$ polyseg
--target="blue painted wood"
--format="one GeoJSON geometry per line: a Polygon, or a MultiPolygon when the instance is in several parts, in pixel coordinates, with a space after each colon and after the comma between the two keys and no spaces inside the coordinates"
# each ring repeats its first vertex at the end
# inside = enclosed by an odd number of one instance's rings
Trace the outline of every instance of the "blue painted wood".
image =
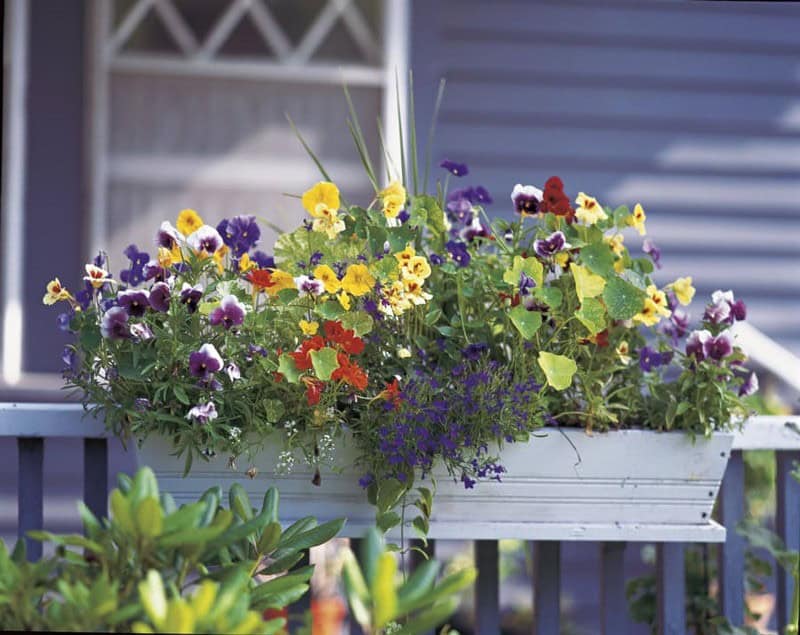
{"type": "Polygon", "coordinates": [[[25,537],[26,532],[34,529],[39,530],[43,528],[43,474],[44,440],[32,438],[21,438],[17,439],[19,460],[18,475],[18,536],[26,540],[27,554],[29,561],[39,560],[42,554],[42,543],[25,537]]]}
{"type": "MultiPolygon", "coordinates": [[[[744,577],[746,540],[733,529],[745,516],[744,476],[744,464],[742,451],[734,451],[726,469],[719,497],[720,522],[727,528],[726,543],[720,554],[720,598],[722,613],[732,624],[742,624],[744,617],[744,577]]],[[[714,495],[710,490],[709,495],[714,495]]]]}
{"type": "Polygon", "coordinates": [[[560,635],[560,542],[550,541],[541,541],[534,544],[534,635],[560,635]]]}
{"type": "Polygon", "coordinates": [[[107,513],[108,489],[108,448],[106,439],[86,438],[84,442],[84,471],[83,496],[84,502],[98,518],[105,517],[107,513]]]}
{"type": "Polygon", "coordinates": [[[628,608],[625,592],[624,558],[626,543],[622,542],[601,543],[601,626],[603,635],[621,635],[629,629],[628,608]]]}
{"type": "Polygon", "coordinates": [[[475,545],[475,564],[478,570],[478,576],[475,586],[475,635],[495,635],[500,632],[498,540],[476,540],[475,545]]]}
{"type": "MultiPolygon", "coordinates": [[[[794,451],[778,451],[776,455],[776,491],[777,505],[776,524],[777,532],[786,544],[787,548],[793,551],[800,551],[800,484],[790,475],[795,463],[800,462],[800,452],[794,451]]],[[[777,573],[777,605],[776,609],[778,626],[778,631],[782,632],[790,624],[789,620],[794,589],[794,582],[790,574],[779,569],[777,573]]]]}
{"type": "Polygon", "coordinates": [[[683,543],[659,543],[657,547],[657,631],[658,635],[684,635],[686,618],[685,609],[685,588],[684,547],[683,543]]]}

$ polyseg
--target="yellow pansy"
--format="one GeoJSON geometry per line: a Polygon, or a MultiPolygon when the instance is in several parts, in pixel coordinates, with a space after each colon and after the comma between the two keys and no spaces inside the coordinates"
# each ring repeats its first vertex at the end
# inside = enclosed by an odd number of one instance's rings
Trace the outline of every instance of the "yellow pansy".
{"type": "Polygon", "coordinates": [[[350,297],[346,291],[342,290],[338,295],[337,298],[340,304],[344,310],[349,311],[351,307],[351,301],[350,297]]]}
{"type": "Polygon", "coordinates": [[[644,306],[641,312],[633,316],[633,321],[641,323],[647,326],[652,326],[656,324],[660,321],[659,308],[649,297],[645,299],[644,306]]]}
{"type": "Polygon", "coordinates": [[[646,233],[645,225],[646,217],[644,210],[641,205],[637,203],[631,216],[629,216],[627,221],[629,225],[636,228],[640,235],[644,236],[646,233]]]}
{"type": "Polygon", "coordinates": [[[322,282],[327,293],[333,294],[338,292],[341,287],[341,284],[334,271],[327,265],[318,265],[313,271],[314,277],[322,282]]]}
{"type": "Polygon", "coordinates": [[[386,314],[398,316],[402,314],[413,306],[406,293],[405,287],[401,281],[395,281],[392,285],[383,288],[383,294],[385,302],[379,303],[379,309],[386,314]]]}
{"type": "Polygon", "coordinates": [[[567,251],[557,253],[554,257],[555,263],[561,267],[564,268],[569,261],[570,257],[567,251]]]}
{"type": "Polygon", "coordinates": [[[666,296],[664,292],[657,289],[656,285],[648,285],[646,291],[650,299],[657,308],[658,314],[664,317],[668,317],[671,315],[671,311],[669,310],[666,296]]]}
{"type": "Polygon", "coordinates": [[[275,295],[282,290],[287,289],[296,289],[294,278],[291,274],[275,268],[271,273],[270,279],[273,285],[264,289],[269,295],[275,295]]]}
{"type": "Polygon", "coordinates": [[[319,182],[302,195],[302,204],[304,208],[312,217],[320,218],[327,212],[337,212],[340,207],[340,198],[339,191],[336,185],[330,182],[319,182]]]}
{"type": "Polygon", "coordinates": [[[690,304],[694,296],[696,291],[692,284],[692,277],[684,277],[676,280],[672,283],[671,287],[674,292],[676,297],[681,304],[685,306],[690,304]]]}
{"type": "Polygon", "coordinates": [[[184,209],[179,214],[176,223],[176,227],[184,236],[188,236],[205,224],[203,220],[194,209],[184,209]]]}
{"type": "Polygon", "coordinates": [[[309,321],[302,319],[299,322],[299,326],[303,334],[308,336],[312,336],[317,334],[319,327],[319,323],[316,321],[309,321]]]}
{"type": "Polygon", "coordinates": [[[245,272],[251,269],[257,268],[257,263],[251,260],[248,254],[244,253],[239,261],[239,268],[240,272],[245,272]]]}
{"type": "Polygon", "coordinates": [[[622,341],[615,349],[617,355],[619,359],[624,365],[628,365],[631,360],[629,346],[626,341],[622,341]]]}
{"type": "Polygon", "coordinates": [[[596,297],[602,293],[605,287],[605,280],[600,276],[591,273],[584,267],[576,264],[572,264],[570,270],[573,274],[578,299],[582,302],[586,298],[592,298],[596,297]]]}
{"type": "Polygon", "coordinates": [[[52,305],[60,301],[70,301],[73,299],[71,294],[62,286],[58,278],[55,278],[47,284],[46,293],[43,298],[43,303],[46,305],[52,305]]]}
{"type": "Polygon", "coordinates": [[[431,275],[431,268],[425,257],[421,256],[414,256],[402,267],[403,277],[409,279],[417,281],[421,283],[431,275]]]}
{"type": "Polygon", "coordinates": [[[616,256],[622,256],[625,250],[624,243],[624,237],[621,233],[616,233],[615,235],[609,236],[604,237],[604,242],[609,245],[611,249],[616,256]]]}
{"type": "Polygon", "coordinates": [[[172,265],[183,261],[182,254],[179,246],[176,244],[171,250],[164,247],[159,247],[157,254],[157,261],[162,268],[168,268],[172,265]]]}
{"type": "Polygon", "coordinates": [[[411,280],[405,281],[404,288],[405,298],[413,304],[416,305],[420,305],[425,304],[428,300],[432,299],[432,295],[429,293],[424,291],[422,287],[422,283],[411,280]]]}
{"type": "Polygon", "coordinates": [[[608,217],[602,207],[596,199],[581,192],[580,192],[575,201],[577,206],[575,216],[586,225],[593,225],[602,220],[606,220],[608,217]]]}
{"type": "Polygon", "coordinates": [[[312,226],[313,230],[325,233],[329,239],[334,239],[340,233],[345,230],[345,222],[338,217],[338,211],[327,209],[322,211],[320,216],[314,219],[312,226]]]}
{"type": "Polygon", "coordinates": [[[366,265],[360,264],[353,264],[348,267],[341,283],[343,289],[352,295],[357,297],[364,295],[374,288],[376,280],[370,273],[366,265]]]}
{"type": "Polygon", "coordinates": [[[392,181],[387,187],[378,194],[382,201],[383,205],[383,212],[387,218],[396,218],[406,205],[407,195],[405,188],[397,181],[392,181]]]}

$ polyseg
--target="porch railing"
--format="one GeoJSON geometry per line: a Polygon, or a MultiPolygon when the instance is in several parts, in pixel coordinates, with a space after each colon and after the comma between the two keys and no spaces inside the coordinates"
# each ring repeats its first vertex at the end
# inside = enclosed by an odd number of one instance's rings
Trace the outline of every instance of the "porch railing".
{"type": "MultiPolygon", "coordinates": [[[[751,450],[774,450],[776,458],[776,530],[790,549],[800,550],[800,486],[790,475],[794,462],[800,462],[800,417],[773,417],[754,417],[736,437],[720,493],[718,522],[729,531],[720,549],[719,596],[723,613],[733,624],[742,624],[744,616],[745,541],[733,529],[745,515],[744,452],[751,450]]],[[[18,509],[18,536],[43,527],[43,459],[45,442],[52,438],[76,437],[84,440],[83,499],[95,514],[105,514],[108,494],[108,460],[107,437],[102,423],[85,417],[79,404],[0,404],[0,437],[16,438],[19,452],[18,509]]],[[[714,542],[720,538],[722,531],[711,524],[707,536],[626,533],[617,537],[583,535],[580,539],[597,541],[601,556],[599,591],[600,608],[598,632],[608,635],[618,635],[628,632],[629,622],[625,593],[624,556],[626,544],[632,541],[657,543],[658,624],[660,634],[679,635],[685,632],[685,585],[684,552],[689,541],[714,542]]],[[[560,632],[560,573],[561,542],[548,536],[547,540],[531,540],[534,551],[534,576],[533,587],[535,634],[556,635],[560,632]]],[[[475,632],[479,635],[495,635],[500,632],[498,545],[497,540],[475,540],[475,561],[479,574],[475,588],[475,632]]],[[[780,572],[777,579],[777,624],[781,632],[788,619],[793,589],[791,577],[780,572]]],[[[32,559],[41,557],[41,543],[28,541],[28,553],[32,559]]],[[[461,538],[472,539],[468,523],[461,538]]]]}

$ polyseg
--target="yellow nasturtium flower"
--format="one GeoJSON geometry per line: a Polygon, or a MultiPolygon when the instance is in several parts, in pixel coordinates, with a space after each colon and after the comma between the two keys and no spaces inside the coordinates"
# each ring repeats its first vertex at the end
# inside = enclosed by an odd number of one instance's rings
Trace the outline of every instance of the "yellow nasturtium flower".
{"type": "Polygon", "coordinates": [[[593,225],[602,220],[606,220],[608,217],[602,207],[596,199],[581,192],[580,192],[575,201],[577,206],[575,214],[578,220],[589,226],[593,225]]]}
{"type": "Polygon", "coordinates": [[[395,254],[394,255],[400,266],[402,268],[407,266],[411,259],[415,257],[416,255],[415,249],[410,242],[405,249],[395,254]]]}
{"type": "Polygon", "coordinates": [[[696,291],[692,284],[692,277],[684,277],[676,280],[672,283],[671,287],[674,292],[676,297],[681,304],[685,306],[690,304],[694,296],[696,291]]]}
{"type": "Polygon", "coordinates": [[[383,212],[387,218],[396,218],[405,206],[407,198],[407,193],[404,187],[397,181],[392,181],[387,187],[378,194],[382,201],[383,205],[383,212]]]}
{"type": "Polygon", "coordinates": [[[340,304],[344,310],[349,311],[351,307],[351,301],[350,297],[346,291],[342,290],[338,295],[337,298],[340,304]]]}
{"type": "Polygon", "coordinates": [[[334,271],[327,265],[322,264],[317,266],[313,271],[314,277],[322,282],[327,293],[335,294],[339,291],[341,284],[334,271]]]}
{"type": "Polygon", "coordinates": [[[194,209],[184,209],[179,213],[176,224],[178,231],[185,236],[188,236],[205,224],[203,220],[194,209]]]}
{"type": "Polygon", "coordinates": [[[628,219],[628,224],[636,228],[640,235],[644,236],[646,233],[645,223],[646,217],[644,210],[641,205],[637,203],[632,214],[628,219]]]}
{"type": "Polygon", "coordinates": [[[240,272],[245,272],[251,269],[257,268],[257,263],[251,260],[248,253],[244,253],[241,257],[239,261],[239,268],[240,272]]]}
{"type": "Polygon", "coordinates": [[[641,323],[647,326],[652,326],[656,324],[660,321],[659,308],[653,300],[649,298],[645,298],[644,307],[641,312],[633,316],[633,321],[641,323]]]}
{"type": "Polygon", "coordinates": [[[631,361],[629,345],[626,341],[621,341],[615,350],[615,351],[619,359],[624,365],[628,365],[631,361]]]}
{"type": "Polygon", "coordinates": [[[619,257],[622,256],[625,250],[624,243],[624,237],[621,233],[616,233],[615,235],[609,236],[604,237],[604,242],[609,245],[614,254],[619,257]]]}
{"type": "Polygon", "coordinates": [[[403,278],[409,280],[413,280],[421,284],[431,275],[431,268],[426,258],[422,256],[414,256],[403,266],[402,270],[403,278]]]}
{"type": "Polygon", "coordinates": [[[374,288],[376,281],[365,264],[352,264],[347,269],[344,277],[341,282],[342,288],[350,294],[357,297],[364,295],[369,292],[374,288]]]}
{"type": "Polygon", "coordinates": [[[293,276],[286,272],[275,268],[271,273],[270,279],[273,285],[265,288],[265,291],[270,295],[275,295],[282,290],[287,289],[297,289],[293,276]]]}
{"type": "Polygon", "coordinates": [[[224,259],[228,252],[228,246],[224,245],[213,254],[213,258],[217,265],[219,273],[223,273],[224,269],[224,259]]]}
{"type": "Polygon", "coordinates": [[[321,216],[315,218],[312,224],[312,230],[325,233],[330,240],[334,239],[340,233],[345,230],[346,226],[344,220],[340,219],[337,211],[330,209],[322,210],[321,216]]]}
{"type": "Polygon", "coordinates": [[[305,210],[314,218],[322,218],[328,212],[336,213],[340,207],[340,198],[339,191],[336,185],[330,182],[319,182],[308,190],[302,196],[302,204],[305,210]]]}
{"type": "Polygon", "coordinates": [[[303,334],[308,336],[312,336],[317,334],[319,327],[319,323],[316,321],[308,321],[301,319],[298,324],[303,334]]]}
{"type": "Polygon", "coordinates": [[[47,284],[46,293],[43,298],[43,303],[46,305],[52,305],[59,301],[68,301],[72,300],[72,296],[61,284],[58,278],[55,278],[47,284]]]}
{"type": "Polygon", "coordinates": [[[671,316],[671,311],[669,310],[666,296],[664,292],[659,290],[655,285],[648,285],[646,291],[650,299],[657,308],[657,311],[660,316],[667,317],[671,316]]]}

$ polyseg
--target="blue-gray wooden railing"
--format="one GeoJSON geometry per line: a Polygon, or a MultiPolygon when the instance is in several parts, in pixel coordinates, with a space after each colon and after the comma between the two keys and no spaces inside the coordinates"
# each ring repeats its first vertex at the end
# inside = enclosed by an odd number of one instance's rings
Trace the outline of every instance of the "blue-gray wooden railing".
{"type": "MultiPolygon", "coordinates": [[[[776,451],[777,509],[776,530],[790,549],[800,550],[800,486],[790,475],[794,463],[800,461],[800,417],[755,417],[736,438],[720,493],[720,523],[728,529],[726,541],[720,551],[720,597],[723,614],[734,624],[742,624],[744,617],[745,542],[733,529],[745,515],[744,451],[766,449],[776,451]]],[[[101,423],[80,417],[80,406],[74,405],[21,404],[0,404],[0,437],[16,438],[19,452],[18,535],[22,537],[28,530],[43,528],[43,458],[46,438],[84,438],[83,500],[95,514],[106,514],[108,491],[108,459],[106,434],[101,423]]],[[[679,635],[685,632],[685,582],[684,559],[685,542],[662,542],[657,545],[658,622],[660,634],[679,635]]],[[[557,635],[560,631],[560,541],[547,540],[534,543],[534,632],[538,635],[557,635]]],[[[598,631],[606,635],[619,635],[627,632],[629,625],[626,600],[623,560],[626,542],[599,542],[601,556],[598,631]]],[[[475,540],[475,559],[479,574],[475,587],[475,634],[494,635],[500,632],[498,545],[497,540],[475,540]]],[[[781,632],[787,623],[793,589],[791,576],[780,573],[777,580],[777,624],[781,632]]],[[[41,543],[28,541],[29,558],[41,557],[41,543]]]]}

